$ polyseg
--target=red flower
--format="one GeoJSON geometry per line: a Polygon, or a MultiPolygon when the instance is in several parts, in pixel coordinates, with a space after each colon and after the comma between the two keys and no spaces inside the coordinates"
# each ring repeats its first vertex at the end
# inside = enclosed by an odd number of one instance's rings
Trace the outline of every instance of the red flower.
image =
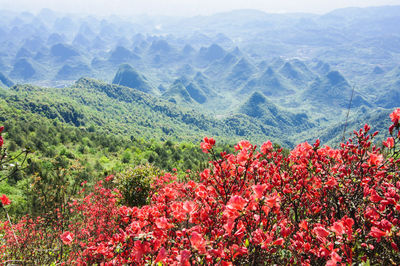
{"type": "Polygon", "coordinates": [[[272,197],[266,197],[266,203],[269,208],[277,207],[277,209],[280,205],[280,199],[279,195],[278,195],[275,193],[270,196],[272,197]]]}
{"type": "Polygon", "coordinates": [[[4,141],[2,136],[0,134],[0,147],[3,145],[4,141]]]}
{"type": "Polygon", "coordinates": [[[161,218],[157,218],[157,220],[155,222],[156,226],[160,229],[165,230],[167,230],[173,227],[173,225],[169,223],[167,218],[165,217],[159,217],[161,218]]]}
{"type": "Polygon", "coordinates": [[[261,151],[263,154],[267,154],[269,152],[273,150],[273,146],[272,142],[268,140],[267,142],[263,143],[261,147],[261,151]]]}
{"type": "Polygon", "coordinates": [[[302,220],[299,224],[299,227],[304,230],[307,231],[308,231],[308,222],[306,220],[302,220]]]}
{"type": "Polygon", "coordinates": [[[215,144],[215,140],[212,138],[205,137],[201,143],[200,145],[202,150],[204,153],[208,153],[210,149],[211,150],[215,144]]]}
{"type": "Polygon", "coordinates": [[[159,252],[157,256],[155,261],[156,263],[159,262],[163,261],[167,256],[167,250],[163,247],[162,247],[159,252]]]}
{"type": "Polygon", "coordinates": [[[336,266],[339,261],[340,263],[342,259],[334,250],[331,254],[331,259],[328,261],[327,262],[326,266],[336,266]]]}
{"type": "Polygon", "coordinates": [[[9,205],[11,202],[9,198],[4,194],[0,197],[0,201],[1,200],[3,206],[9,205]]]}
{"type": "Polygon", "coordinates": [[[183,205],[183,209],[186,213],[190,214],[196,210],[196,204],[192,201],[185,201],[183,205]]]}
{"type": "Polygon", "coordinates": [[[74,236],[74,234],[70,232],[67,231],[65,232],[64,233],[60,235],[60,237],[64,244],[69,245],[72,243],[74,236]]]}
{"type": "Polygon", "coordinates": [[[393,137],[388,137],[386,141],[383,141],[383,145],[390,149],[394,147],[394,141],[393,137]]]}
{"type": "Polygon", "coordinates": [[[263,197],[263,194],[267,186],[266,184],[256,184],[258,185],[253,185],[252,188],[255,194],[257,199],[259,199],[263,197]]]}
{"type": "Polygon", "coordinates": [[[330,176],[329,178],[328,176],[328,182],[327,180],[326,185],[330,186],[328,187],[333,187],[338,185],[338,183],[335,177],[330,176]]]}
{"type": "Polygon", "coordinates": [[[192,231],[191,239],[190,239],[192,246],[198,250],[199,252],[203,254],[206,253],[206,242],[201,234],[200,234],[195,231],[193,233],[192,231]]]}
{"type": "Polygon", "coordinates": [[[372,227],[370,232],[369,235],[378,239],[379,242],[381,238],[382,237],[386,235],[386,234],[387,233],[381,230],[376,227],[372,227]]]}
{"type": "Polygon", "coordinates": [[[371,165],[376,165],[374,166],[380,165],[383,161],[383,155],[381,154],[377,154],[368,152],[368,153],[370,157],[368,160],[368,163],[371,165]]]}
{"type": "Polygon", "coordinates": [[[390,115],[390,117],[393,123],[398,123],[398,122],[400,119],[400,108],[397,108],[397,109],[393,111],[390,115]]]}
{"type": "Polygon", "coordinates": [[[313,229],[315,234],[317,235],[317,237],[325,239],[325,238],[331,233],[323,227],[322,226],[318,226],[313,229]]]}
{"type": "Polygon", "coordinates": [[[244,149],[248,150],[252,148],[252,144],[248,141],[246,140],[242,140],[234,147],[236,151],[244,149]]]}
{"type": "Polygon", "coordinates": [[[106,181],[108,182],[113,180],[114,179],[114,175],[110,175],[106,177],[105,180],[106,181]]]}
{"type": "Polygon", "coordinates": [[[247,201],[240,196],[233,196],[229,201],[226,207],[229,209],[233,209],[239,211],[241,211],[244,207],[246,205],[247,201]]]}
{"type": "MultiPolygon", "coordinates": [[[[239,164],[243,163],[247,162],[247,161],[249,158],[249,156],[247,152],[247,149],[242,149],[238,155],[237,156],[237,160],[239,164]]],[[[241,164],[243,165],[245,164],[241,164]]]]}
{"type": "Polygon", "coordinates": [[[282,238],[280,238],[276,240],[271,244],[274,245],[282,246],[283,242],[284,244],[284,239],[282,238]]]}
{"type": "Polygon", "coordinates": [[[372,202],[377,203],[381,201],[382,199],[383,201],[383,198],[379,196],[375,190],[372,190],[371,194],[370,199],[372,202]]]}
{"type": "Polygon", "coordinates": [[[225,223],[223,227],[228,234],[229,235],[231,235],[231,233],[235,224],[234,221],[234,219],[228,219],[226,223],[225,223]]]}
{"type": "Polygon", "coordinates": [[[343,235],[344,231],[344,227],[342,222],[334,222],[333,226],[330,227],[330,230],[334,232],[335,234],[340,236],[343,235]]]}

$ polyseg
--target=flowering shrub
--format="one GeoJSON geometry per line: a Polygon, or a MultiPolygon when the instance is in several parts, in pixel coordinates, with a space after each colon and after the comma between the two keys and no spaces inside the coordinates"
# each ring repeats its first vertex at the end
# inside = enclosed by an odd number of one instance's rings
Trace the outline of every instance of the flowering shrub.
{"type": "Polygon", "coordinates": [[[213,157],[209,167],[199,174],[199,181],[179,182],[176,176],[168,173],[155,179],[151,185],[148,205],[133,207],[118,204],[122,196],[118,189],[113,188],[112,176],[98,183],[91,194],[69,200],[69,216],[60,216],[59,223],[50,228],[46,227],[40,218],[28,223],[28,219],[21,220],[15,227],[18,243],[12,235],[7,221],[2,226],[5,243],[2,248],[3,259],[26,258],[30,256],[46,234],[54,262],[90,264],[99,263],[143,265],[147,264],[180,265],[206,264],[213,265],[252,264],[279,264],[332,265],[365,262],[384,265],[397,264],[400,260],[400,189],[398,149],[400,108],[390,115],[393,123],[389,130],[391,136],[383,144],[382,148],[375,146],[372,142],[377,133],[370,134],[370,129],[368,125],[354,133],[354,137],[336,149],[320,145],[319,139],[313,144],[301,143],[286,156],[269,141],[263,144],[259,150],[248,141],[240,141],[235,147],[236,153],[221,153],[218,160],[214,151],[215,139],[205,138],[200,147],[213,157]]]}

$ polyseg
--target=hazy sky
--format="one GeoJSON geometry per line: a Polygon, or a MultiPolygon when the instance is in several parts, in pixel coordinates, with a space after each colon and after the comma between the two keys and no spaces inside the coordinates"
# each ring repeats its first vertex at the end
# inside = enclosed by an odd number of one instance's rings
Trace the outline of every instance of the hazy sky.
{"type": "Polygon", "coordinates": [[[384,5],[400,5],[400,0],[0,0],[0,9],[25,10],[35,12],[44,7],[59,11],[63,11],[77,13],[84,13],[104,15],[116,14],[123,15],[139,14],[160,15],[177,15],[181,16],[204,15],[236,9],[258,9],[264,11],[273,13],[294,12],[324,13],[337,8],[355,6],[360,7],[384,5]]]}

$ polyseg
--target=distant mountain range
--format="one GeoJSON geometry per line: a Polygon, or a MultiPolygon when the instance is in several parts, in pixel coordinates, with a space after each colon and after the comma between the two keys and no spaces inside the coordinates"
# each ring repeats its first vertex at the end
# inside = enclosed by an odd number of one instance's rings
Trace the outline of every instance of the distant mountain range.
{"type": "Polygon", "coordinates": [[[324,139],[333,141],[345,123],[348,107],[352,125],[363,124],[365,119],[374,121],[400,104],[400,26],[400,6],[340,9],[323,15],[303,14],[269,14],[252,10],[240,10],[211,16],[190,18],[142,17],[127,19],[116,17],[101,18],[60,14],[46,9],[37,14],[0,11],[0,83],[13,105],[80,126],[93,123],[103,127],[110,121],[110,131],[128,135],[127,129],[150,136],[151,129],[159,132],[159,136],[181,138],[198,138],[205,134],[255,139],[271,138],[285,145],[291,145],[297,141],[316,138],[319,132],[325,132],[324,139]],[[145,111],[131,107],[133,101],[138,101],[145,111]],[[108,102],[112,107],[101,106],[98,101],[108,102]],[[40,93],[41,97],[29,96],[32,92],[40,93]],[[48,98],[61,96],[52,103],[48,98]],[[53,106],[48,111],[42,104],[53,106]],[[35,84],[14,87],[15,84],[35,84]],[[17,103],[24,98],[28,103],[17,103]],[[50,90],[42,87],[58,88],[50,90]],[[111,124],[119,129],[112,129],[111,124]]]}

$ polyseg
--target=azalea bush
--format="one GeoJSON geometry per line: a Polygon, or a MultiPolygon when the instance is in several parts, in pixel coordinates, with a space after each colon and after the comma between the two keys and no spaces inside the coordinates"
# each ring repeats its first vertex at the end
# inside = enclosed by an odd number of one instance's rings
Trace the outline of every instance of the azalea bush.
{"type": "Polygon", "coordinates": [[[4,261],[18,258],[35,263],[43,261],[44,256],[56,263],[90,264],[101,263],[147,265],[159,264],[164,265],[242,265],[279,264],[328,265],[364,263],[385,265],[396,264],[400,261],[400,223],[399,130],[400,108],[389,115],[393,123],[389,129],[390,136],[380,146],[373,143],[378,132],[371,133],[368,124],[354,133],[354,137],[336,149],[326,146],[321,146],[319,140],[311,145],[306,142],[298,145],[287,155],[268,140],[259,148],[246,141],[240,141],[235,147],[235,152],[216,154],[214,138],[204,138],[200,148],[211,157],[209,167],[200,173],[196,181],[179,181],[176,175],[167,173],[152,180],[147,205],[139,206],[120,205],[125,202],[111,175],[98,183],[91,193],[86,194],[84,183],[81,194],[69,200],[66,206],[68,211],[60,216],[56,223],[49,224],[39,217],[35,219],[24,218],[14,226],[15,237],[9,222],[3,221],[0,230],[4,236],[0,253],[4,261]]]}

